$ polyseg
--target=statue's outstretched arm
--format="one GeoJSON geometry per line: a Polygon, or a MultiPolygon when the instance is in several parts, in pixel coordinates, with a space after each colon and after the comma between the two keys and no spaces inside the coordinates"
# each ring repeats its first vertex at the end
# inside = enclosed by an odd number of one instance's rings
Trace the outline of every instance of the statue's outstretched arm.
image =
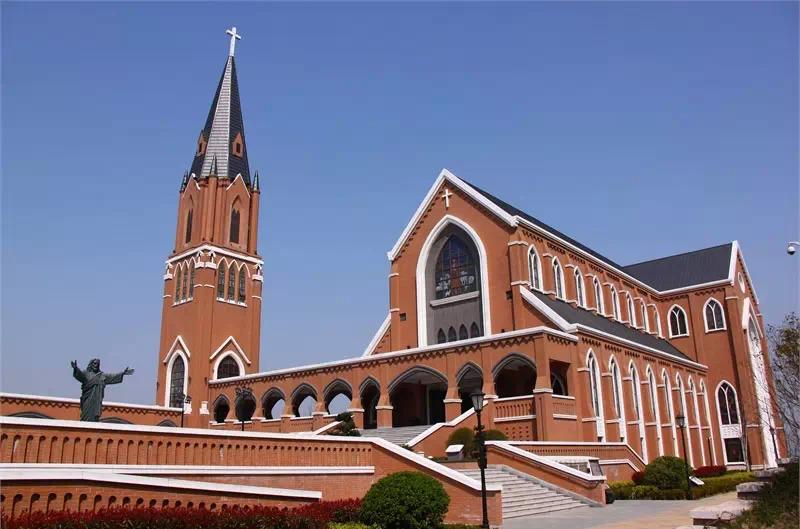
{"type": "Polygon", "coordinates": [[[86,376],[84,372],[78,367],[76,362],[72,361],[73,373],[73,377],[77,380],[82,383],[86,383],[86,376]]]}

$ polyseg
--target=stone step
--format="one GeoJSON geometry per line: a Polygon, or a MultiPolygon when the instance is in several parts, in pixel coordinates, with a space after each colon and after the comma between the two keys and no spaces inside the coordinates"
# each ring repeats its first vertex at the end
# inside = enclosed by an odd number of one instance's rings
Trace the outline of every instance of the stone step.
{"type": "Polygon", "coordinates": [[[503,505],[503,510],[504,516],[507,514],[513,514],[520,511],[527,511],[533,509],[543,509],[553,507],[573,507],[578,503],[556,498],[555,499],[543,500],[531,502],[529,505],[517,505],[509,506],[503,505]]]}
{"type": "Polygon", "coordinates": [[[377,437],[399,445],[404,445],[418,435],[428,429],[431,425],[416,426],[389,428],[379,428],[363,430],[358,430],[363,437],[377,437]]]}
{"type": "Polygon", "coordinates": [[[579,503],[576,505],[571,505],[553,506],[542,508],[533,508],[526,510],[520,510],[509,513],[503,512],[504,519],[516,518],[526,516],[531,516],[566,510],[570,509],[587,508],[586,504],[579,503]]]}
{"type": "Polygon", "coordinates": [[[715,523],[719,521],[727,522],[737,517],[752,506],[752,502],[748,500],[735,499],[718,504],[700,507],[691,510],[690,515],[694,524],[708,524],[715,523]]]}
{"type": "Polygon", "coordinates": [[[753,500],[757,497],[761,490],[766,484],[766,482],[747,482],[736,485],[737,497],[738,499],[749,500],[753,500]]]}
{"type": "MultiPolygon", "coordinates": [[[[546,495],[539,495],[541,496],[529,497],[523,497],[507,499],[503,497],[502,505],[504,509],[522,506],[536,505],[543,503],[549,503],[555,501],[568,503],[571,500],[567,500],[560,496],[546,495]]],[[[575,501],[572,503],[580,503],[575,501]]]]}

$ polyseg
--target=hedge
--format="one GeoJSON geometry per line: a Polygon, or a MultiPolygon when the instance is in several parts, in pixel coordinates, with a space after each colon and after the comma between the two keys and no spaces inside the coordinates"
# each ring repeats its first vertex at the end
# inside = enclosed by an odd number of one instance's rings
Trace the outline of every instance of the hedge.
{"type": "Polygon", "coordinates": [[[711,466],[702,466],[695,469],[695,476],[699,478],[715,477],[724,475],[728,471],[724,465],[713,465],[711,466]]]}
{"type": "MultiPolygon", "coordinates": [[[[635,485],[633,481],[612,482],[609,486],[617,500],[634,499],[645,499],[662,500],[685,499],[686,495],[685,485],[681,488],[660,489],[654,486],[646,485],[635,485]]],[[[736,485],[753,480],[752,474],[745,472],[734,472],[723,476],[703,479],[705,485],[697,487],[691,486],[692,499],[698,499],[721,493],[735,490],[736,485]]]]}
{"type": "Polygon", "coordinates": [[[204,508],[170,507],[164,508],[146,508],[116,507],[106,508],[95,511],[61,511],[25,513],[12,519],[4,514],[0,523],[4,529],[106,529],[120,527],[129,529],[326,529],[331,522],[358,522],[361,508],[361,500],[349,500],[319,502],[291,509],[261,506],[232,507],[227,509],[210,511],[204,508]]]}

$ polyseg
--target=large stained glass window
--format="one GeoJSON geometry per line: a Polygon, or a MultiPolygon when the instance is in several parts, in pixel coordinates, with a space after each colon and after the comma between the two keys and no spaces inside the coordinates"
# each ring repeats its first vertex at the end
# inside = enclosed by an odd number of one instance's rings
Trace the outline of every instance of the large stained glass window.
{"type": "Polygon", "coordinates": [[[458,237],[451,236],[447,241],[442,249],[436,262],[435,273],[435,299],[440,299],[476,291],[477,287],[476,267],[473,257],[466,246],[458,237]]]}
{"type": "Polygon", "coordinates": [[[183,358],[179,355],[175,357],[175,358],[172,364],[170,376],[169,407],[183,408],[184,396],[185,364],[183,358]]]}

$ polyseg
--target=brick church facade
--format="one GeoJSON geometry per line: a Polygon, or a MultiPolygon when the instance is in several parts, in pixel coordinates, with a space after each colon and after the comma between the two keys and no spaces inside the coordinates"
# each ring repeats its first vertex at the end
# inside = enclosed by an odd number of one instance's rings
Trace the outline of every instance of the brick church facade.
{"type": "MultiPolygon", "coordinates": [[[[331,401],[344,398],[364,436],[408,428],[407,446],[427,455],[443,455],[445,436],[455,428],[475,425],[468,395],[480,389],[486,394],[485,420],[521,446],[534,445],[550,455],[586,455],[624,449],[637,468],[660,455],[681,455],[684,443],[691,466],[714,465],[772,467],[786,454],[785,438],[777,409],[758,298],[737,242],[628,265],[620,264],[445,169],[439,174],[388,253],[388,306],[384,321],[365,350],[344,360],[263,372],[259,360],[263,278],[263,261],[257,250],[260,193],[259,174],[250,172],[235,60],[230,51],[189,169],[180,182],[174,248],[167,259],[163,280],[162,322],[154,406],[114,405],[114,422],[154,426],[185,426],[223,437],[238,429],[253,434],[323,433],[334,420],[331,401]],[[678,426],[678,416],[686,417],[685,444],[678,426]]],[[[3,415],[40,419],[75,419],[77,404],[69,399],[3,394],[3,415]]],[[[609,456],[609,475],[626,473],[613,468],[617,459],[609,456]]]]}

